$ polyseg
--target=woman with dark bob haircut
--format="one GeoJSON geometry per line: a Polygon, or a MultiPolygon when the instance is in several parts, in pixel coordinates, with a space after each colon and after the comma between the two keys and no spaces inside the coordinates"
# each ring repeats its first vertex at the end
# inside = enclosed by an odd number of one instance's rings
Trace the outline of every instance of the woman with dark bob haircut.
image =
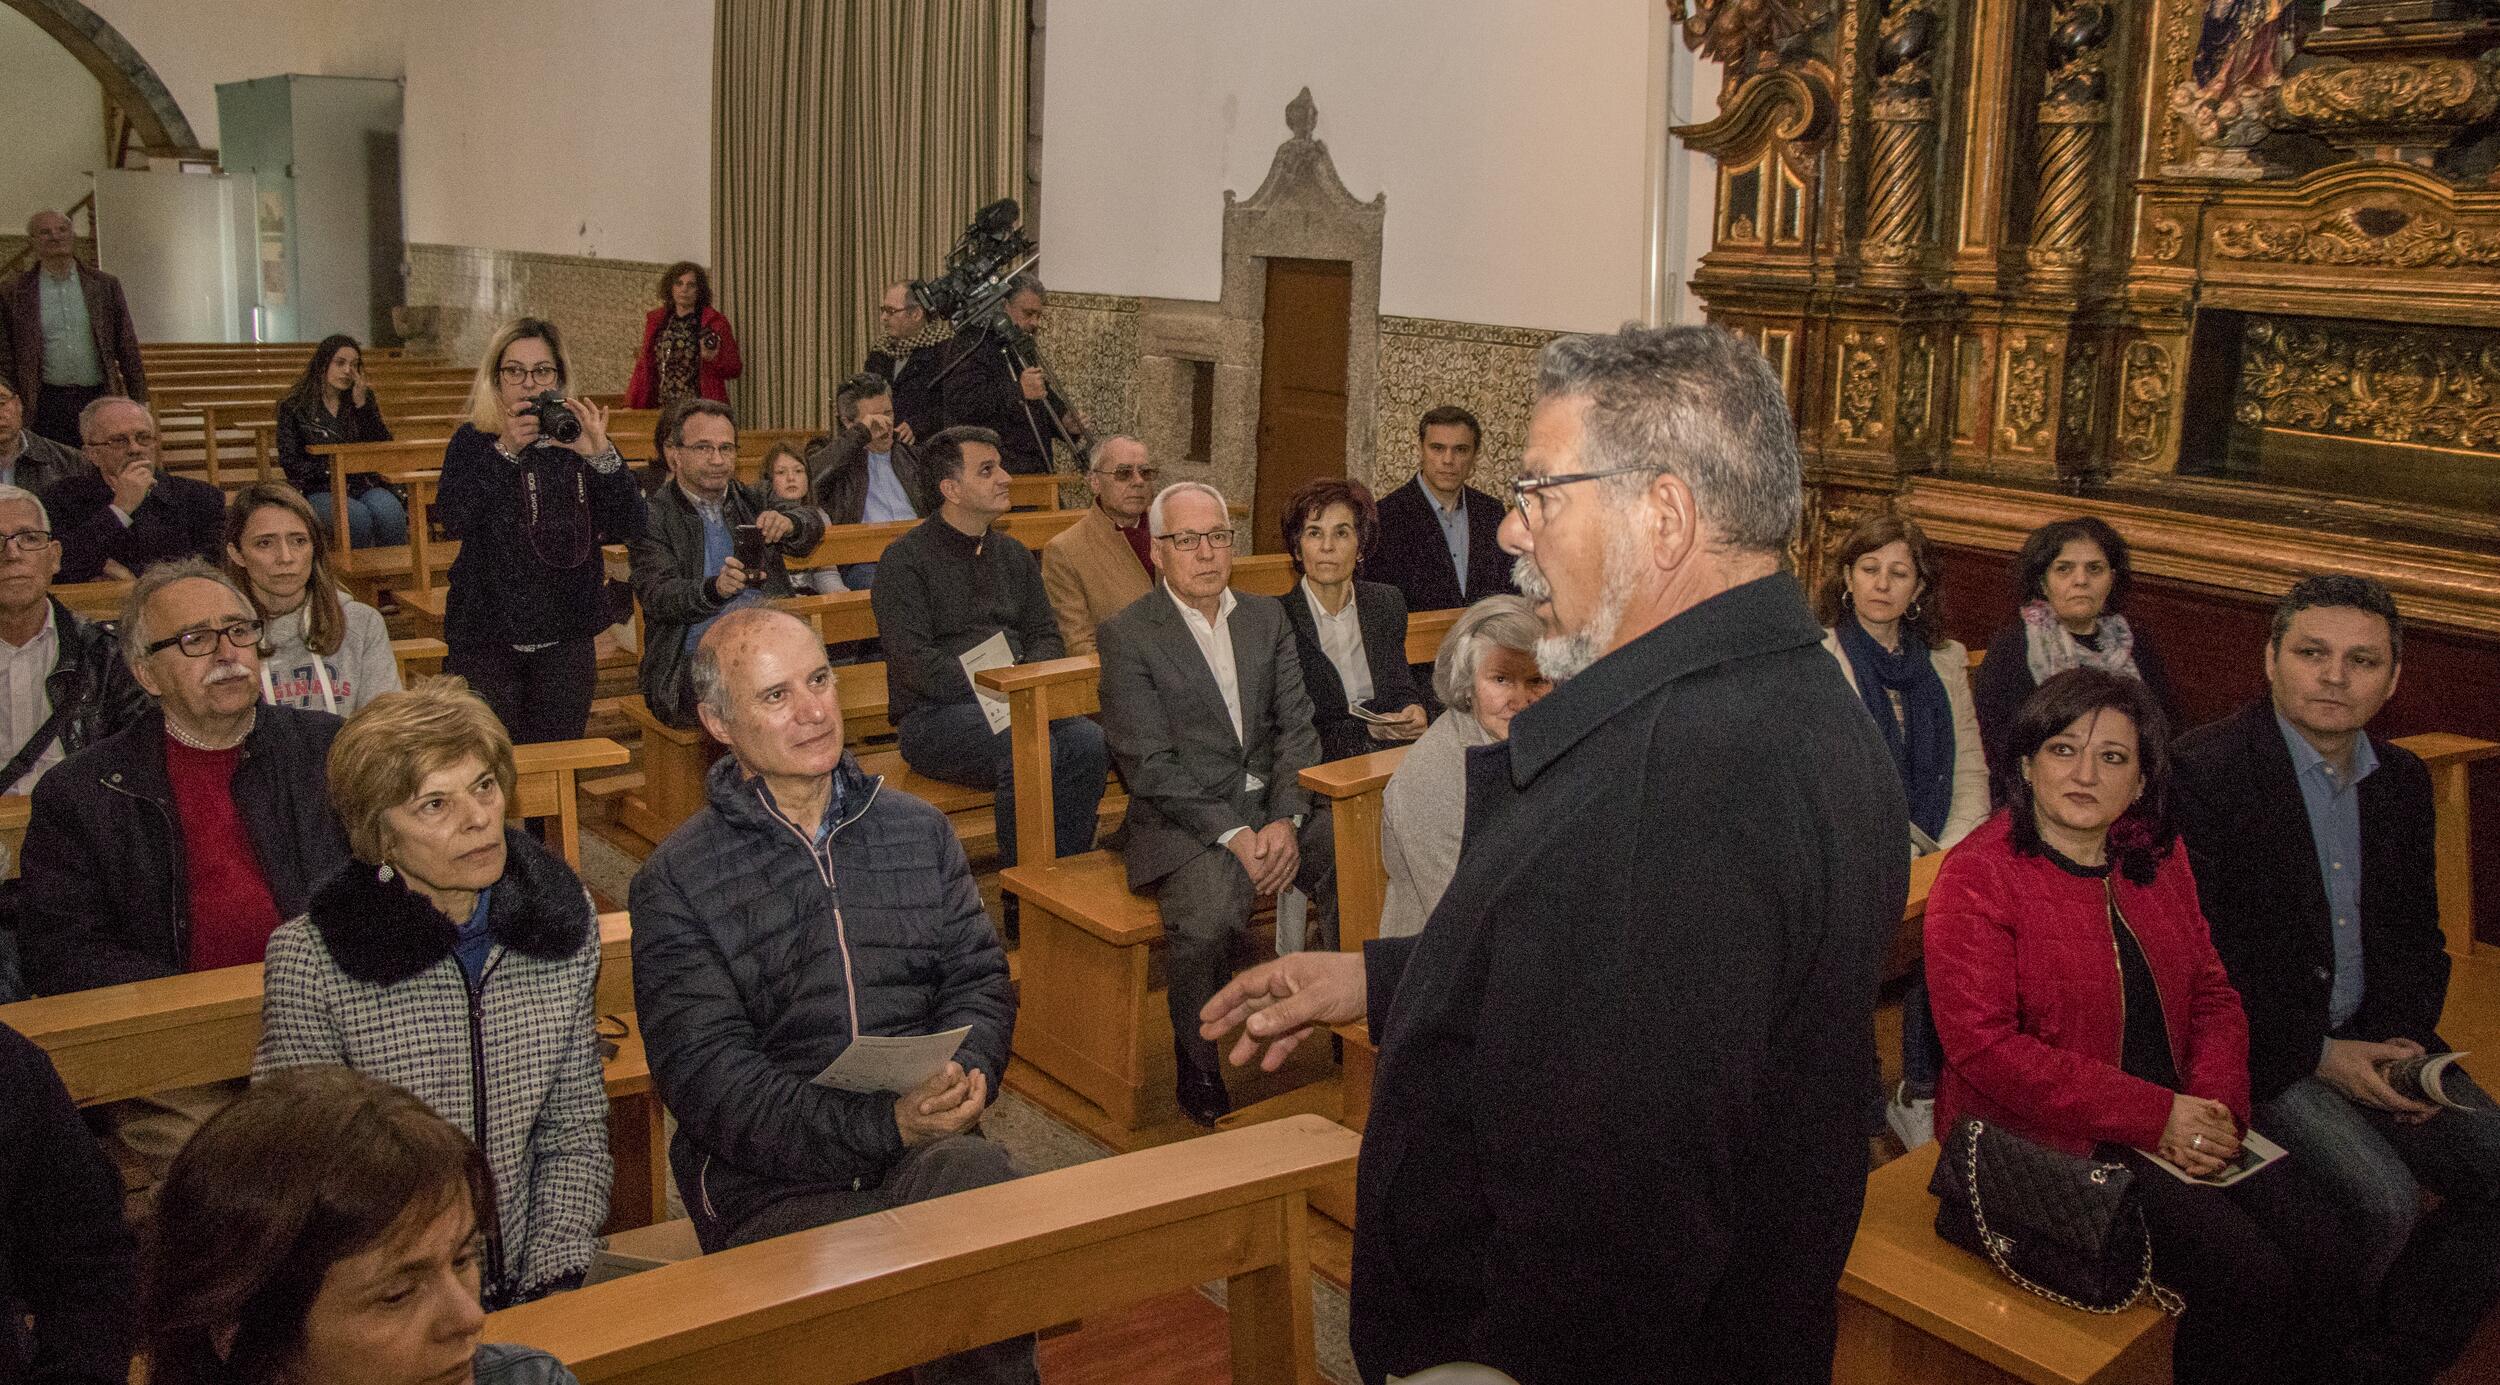
{"type": "Polygon", "coordinates": [[[1405,656],[1408,613],[1403,595],[1394,585],[1355,580],[1356,567],[1377,533],[1377,509],[1370,493],[1362,484],[1341,478],[1320,478],[1304,484],[1289,497],[1280,526],[1284,549],[1301,581],[1283,602],[1292,624],[1324,760],[1334,761],[1417,739],[1427,728],[1428,716],[1405,656]]]}
{"type": "Polygon", "coordinates": [[[681,261],[667,267],[658,283],[659,305],[650,311],[627,391],[627,408],[665,408],[683,398],[699,397],[727,403],[727,382],[742,374],[742,359],[727,317],[714,308],[708,272],[696,262],[681,261]]]}
{"type": "Polygon", "coordinates": [[[2000,810],[1947,855],[1927,901],[1923,965],[1946,1058],[1934,1108],[1940,1141],[1967,1142],[1973,1120],[2051,1149],[2129,1168],[2150,1238],[2156,1280],[2186,1300],[2173,1348],[2174,1378],[2183,1385],[2311,1380],[2334,1353],[2329,1304],[2347,1294],[2322,1267],[2339,1264],[2330,1214],[2288,1168],[2268,1168],[2225,1189],[2181,1180],[2150,1160],[2148,1151],[2198,1178],[2224,1171],[2239,1157],[2250,1103],[2246,1018],[2213,944],[2168,809],[2170,771],[2164,715],[2141,680],[2100,668],[2073,668],[2049,678],[2028,698],[2004,732],[2000,810]]]}
{"type": "Polygon", "coordinates": [[[2097,517],[2083,516],[2050,522],[2028,536],[2014,563],[2018,618],[1993,636],[1972,685],[1982,739],[1996,757],[2015,715],[2034,688],[2059,672],[2078,667],[2096,668],[2141,679],[2166,714],[2174,709],[2166,673],[2148,637],[2119,614],[2133,581],[2130,548],[2112,526],[2097,517]]]}
{"type": "Polygon", "coordinates": [[[158,1196],[145,1295],[148,1378],[154,1385],[406,1385],[456,1380],[485,1385],[569,1385],[575,1377],[553,1357],[527,1348],[480,1344],[485,1318],[479,1299],[479,1221],[493,1212],[485,1161],[465,1137],[404,1091],[343,1067],[294,1070],[261,1081],[206,1123],[176,1157],[158,1196]]]}

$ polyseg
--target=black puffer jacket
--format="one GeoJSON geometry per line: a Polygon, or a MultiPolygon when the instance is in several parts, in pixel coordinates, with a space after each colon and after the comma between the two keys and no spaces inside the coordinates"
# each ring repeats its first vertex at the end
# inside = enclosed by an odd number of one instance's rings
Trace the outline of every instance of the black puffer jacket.
{"type": "Polygon", "coordinates": [[[1007,966],[953,829],[936,809],[864,775],[847,755],[837,771],[836,825],[823,845],[779,813],[760,780],[747,777],[733,755],[716,763],[709,778],[710,806],[672,834],[635,875],[630,895],[637,1008],[655,1084],[679,1124],[670,1159],[705,1250],[717,1250],[737,1226],[770,1203],[798,1193],[876,1184],[903,1150],[890,1096],[851,1094],[811,1083],[858,1033],[906,1036],[972,1025],[958,1058],[999,1091],[1016,1010],[1007,966]]]}

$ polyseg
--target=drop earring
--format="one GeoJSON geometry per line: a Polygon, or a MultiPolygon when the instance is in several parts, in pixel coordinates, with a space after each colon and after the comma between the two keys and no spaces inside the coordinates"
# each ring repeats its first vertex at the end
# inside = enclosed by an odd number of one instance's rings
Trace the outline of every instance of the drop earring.
{"type": "Polygon", "coordinates": [[[394,879],[395,873],[393,867],[386,861],[379,866],[376,879],[382,883],[389,883],[394,879]]]}

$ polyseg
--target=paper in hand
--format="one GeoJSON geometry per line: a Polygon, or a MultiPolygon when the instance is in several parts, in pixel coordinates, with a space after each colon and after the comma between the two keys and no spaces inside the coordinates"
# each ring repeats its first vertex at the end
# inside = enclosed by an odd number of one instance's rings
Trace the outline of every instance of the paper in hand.
{"type": "Polygon", "coordinates": [[[972,1027],[967,1025],[937,1034],[910,1036],[859,1036],[813,1080],[814,1084],[849,1092],[902,1094],[914,1090],[940,1072],[953,1060],[972,1027]]]}
{"type": "Polygon", "coordinates": [[[2143,1151],[2152,1162],[2182,1182],[2219,1188],[2229,1187],[2283,1158],[2286,1152],[2280,1146],[2253,1130],[2244,1132],[2239,1156],[2214,1174],[2202,1176],[2193,1175],[2156,1153],[2143,1151]]]}
{"type": "Polygon", "coordinates": [[[986,669],[1013,667],[1015,660],[1004,633],[1000,631],[958,656],[962,667],[993,734],[1005,732],[1011,723],[1007,698],[982,687],[975,676],[986,669]]]}

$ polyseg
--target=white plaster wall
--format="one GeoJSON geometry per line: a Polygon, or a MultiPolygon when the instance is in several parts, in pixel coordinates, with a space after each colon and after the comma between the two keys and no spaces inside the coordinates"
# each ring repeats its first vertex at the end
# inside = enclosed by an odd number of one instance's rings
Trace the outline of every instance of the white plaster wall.
{"type": "Polygon", "coordinates": [[[35,211],[68,207],[92,189],[87,173],[100,166],[105,151],[100,86],[70,54],[14,9],[0,7],[0,129],[9,133],[0,143],[0,234],[16,235],[35,211]]]}
{"type": "Polygon", "coordinates": [[[1651,13],[1664,0],[1361,0],[1052,0],[1047,15],[1042,192],[1046,233],[1042,271],[1055,288],[1204,300],[1219,296],[1222,191],[1254,192],[1285,137],[1284,106],[1307,83],[1320,113],[1318,129],[1350,190],[1360,199],[1387,192],[1381,311],[1390,314],[1540,328],[1603,329],[1643,315],[1647,290],[1651,13]]]}
{"type": "Polygon", "coordinates": [[[114,27],[153,68],[190,123],[200,144],[213,150],[219,143],[215,86],[221,83],[292,73],[391,78],[401,77],[402,30],[439,7],[396,0],[86,0],[87,5],[114,27]]]}
{"type": "Polygon", "coordinates": [[[408,240],[548,253],[659,261],[690,258],[708,262],[713,0],[541,0],[528,6],[485,0],[428,0],[408,25],[405,178],[408,240]]]}

